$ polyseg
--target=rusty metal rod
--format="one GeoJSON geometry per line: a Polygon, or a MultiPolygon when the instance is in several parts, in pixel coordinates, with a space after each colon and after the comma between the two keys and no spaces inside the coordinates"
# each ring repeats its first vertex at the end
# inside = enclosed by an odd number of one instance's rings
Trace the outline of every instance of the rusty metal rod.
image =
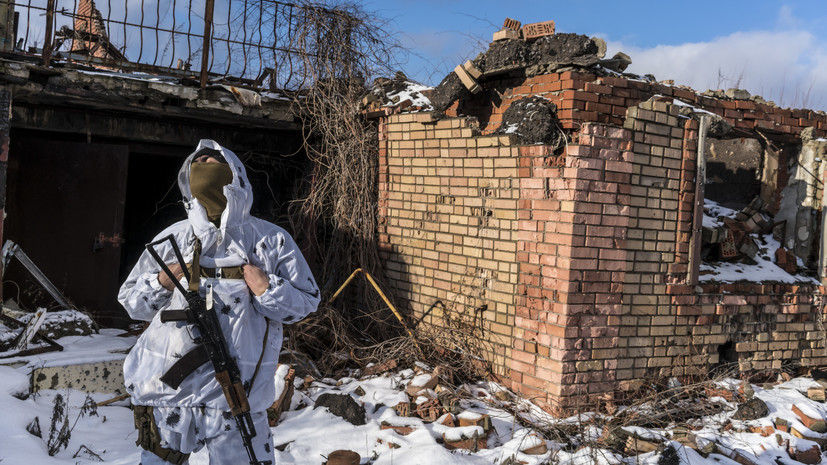
{"type": "Polygon", "coordinates": [[[211,40],[212,25],[214,9],[214,0],[207,0],[205,8],[205,21],[202,51],[202,58],[200,80],[200,86],[203,90],[206,87],[208,75],[208,70],[211,40]]]}
{"type": "Polygon", "coordinates": [[[360,268],[357,268],[338,289],[327,303],[332,303],[341,293],[347,285],[361,273],[365,275],[365,276],[376,291],[397,318],[410,337],[420,355],[423,353],[412,332],[405,323],[402,316],[392,304],[373,278],[368,272],[360,268]]]}

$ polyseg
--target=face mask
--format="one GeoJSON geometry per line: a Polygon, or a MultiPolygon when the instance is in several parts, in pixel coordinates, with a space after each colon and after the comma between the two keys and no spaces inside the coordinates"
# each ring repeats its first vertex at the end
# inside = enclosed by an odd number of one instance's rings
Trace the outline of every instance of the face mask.
{"type": "Polygon", "coordinates": [[[227,204],[227,200],[223,193],[223,187],[233,181],[233,174],[229,165],[222,163],[204,163],[196,162],[191,165],[190,170],[190,189],[193,196],[204,206],[207,211],[207,215],[210,221],[216,221],[220,219],[221,215],[227,204]]]}

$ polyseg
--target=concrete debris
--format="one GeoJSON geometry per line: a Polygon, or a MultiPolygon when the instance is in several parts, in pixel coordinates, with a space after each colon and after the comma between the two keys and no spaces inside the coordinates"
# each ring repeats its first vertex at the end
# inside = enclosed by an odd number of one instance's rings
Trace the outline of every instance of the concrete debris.
{"type": "Polygon", "coordinates": [[[371,89],[362,99],[360,103],[360,110],[368,112],[374,112],[384,108],[396,110],[406,109],[415,111],[430,109],[431,103],[430,96],[432,88],[411,82],[404,73],[398,71],[392,79],[383,77],[375,79],[371,89]]]}
{"type": "Polygon", "coordinates": [[[619,53],[609,60],[602,60],[606,52],[606,44],[604,40],[571,33],[553,33],[553,21],[526,25],[521,28],[522,35],[512,28],[516,22],[496,33],[489,49],[470,62],[480,73],[480,77],[473,77],[475,84],[462,84],[468,80],[462,70],[468,70],[467,65],[448,74],[434,90],[431,99],[436,119],[440,118],[442,113],[456,100],[470,98],[472,94],[485,88],[485,81],[489,78],[506,74],[517,76],[531,76],[550,73],[567,67],[582,68],[591,68],[595,71],[602,69],[598,65],[616,72],[622,72],[632,62],[628,55],[619,53]]]}
{"type": "Polygon", "coordinates": [[[739,405],[738,409],[732,418],[738,420],[755,420],[766,416],[769,412],[768,408],[765,402],[756,397],[754,397],[739,405]]]}
{"type": "Polygon", "coordinates": [[[541,144],[557,147],[565,145],[565,135],[562,130],[557,114],[557,108],[555,104],[541,97],[531,96],[514,101],[503,114],[503,122],[494,134],[511,134],[518,138],[518,143],[522,145],[541,144]]]}
{"type": "Polygon", "coordinates": [[[749,100],[751,96],[749,92],[743,89],[735,88],[729,88],[724,92],[727,97],[734,100],[749,100]]]}
{"type": "MultiPolygon", "coordinates": [[[[600,65],[610,70],[617,72],[624,72],[628,66],[633,62],[630,56],[622,52],[618,52],[610,59],[601,61],[600,65]]],[[[600,39],[602,43],[602,48],[600,43],[598,43],[599,49],[603,51],[603,56],[605,56],[606,46],[605,42],[600,39]]],[[[597,53],[598,57],[600,57],[600,53],[597,53]]]]}
{"type": "Polygon", "coordinates": [[[349,394],[336,394],[326,393],[319,396],[315,403],[315,408],[323,407],[327,408],[333,414],[340,417],[354,425],[362,425],[366,424],[366,414],[364,406],[359,404],[349,394]]]}

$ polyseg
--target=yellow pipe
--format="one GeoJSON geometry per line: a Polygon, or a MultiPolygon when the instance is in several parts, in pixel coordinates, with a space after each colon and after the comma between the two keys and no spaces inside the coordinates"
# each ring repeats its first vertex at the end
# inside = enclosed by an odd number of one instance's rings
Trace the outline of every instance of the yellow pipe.
{"type": "Polygon", "coordinates": [[[370,274],[359,267],[353,272],[330,299],[328,303],[332,303],[340,294],[344,289],[359,273],[363,273],[374,288],[402,325],[405,329],[416,347],[418,352],[422,354],[421,350],[414,336],[403,320],[402,316],[392,304],[370,274]]]}

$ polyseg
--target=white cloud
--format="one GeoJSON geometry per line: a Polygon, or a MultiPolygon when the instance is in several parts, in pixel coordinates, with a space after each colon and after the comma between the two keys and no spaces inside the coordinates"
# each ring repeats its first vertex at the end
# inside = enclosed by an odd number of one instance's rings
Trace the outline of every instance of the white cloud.
{"type": "Polygon", "coordinates": [[[789,30],[785,31],[772,31],[738,32],[709,41],[647,48],[630,47],[618,42],[609,42],[609,56],[616,51],[623,51],[632,57],[633,63],[627,71],[639,74],[652,74],[659,80],[673,79],[676,84],[688,85],[699,91],[721,88],[740,87],[783,106],[827,109],[827,45],[819,41],[811,32],[789,30]]]}

